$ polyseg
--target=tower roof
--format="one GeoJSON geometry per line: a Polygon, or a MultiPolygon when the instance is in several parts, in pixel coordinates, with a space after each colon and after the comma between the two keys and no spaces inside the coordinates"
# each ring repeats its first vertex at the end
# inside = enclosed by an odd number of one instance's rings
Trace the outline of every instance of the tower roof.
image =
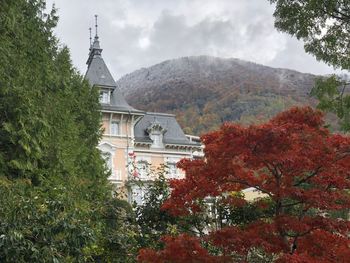
{"type": "Polygon", "coordinates": [[[87,79],[92,86],[96,86],[100,88],[103,88],[111,90],[110,100],[110,104],[102,104],[102,109],[110,110],[115,111],[126,111],[130,112],[141,113],[141,111],[135,109],[128,104],[125,99],[118,87],[115,81],[101,55],[102,49],[100,46],[99,38],[97,32],[97,15],[96,18],[96,32],[93,43],[91,45],[91,35],[90,38],[90,50],[88,59],[86,63],[88,66],[87,71],[85,75],[85,79],[87,79]]]}
{"type": "Polygon", "coordinates": [[[88,68],[85,77],[90,83],[92,86],[97,85],[95,86],[108,87],[113,89],[116,88],[116,83],[111,74],[101,55],[102,51],[100,47],[99,38],[96,34],[94,41],[90,48],[89,56],[87,62],[88,68]]]}

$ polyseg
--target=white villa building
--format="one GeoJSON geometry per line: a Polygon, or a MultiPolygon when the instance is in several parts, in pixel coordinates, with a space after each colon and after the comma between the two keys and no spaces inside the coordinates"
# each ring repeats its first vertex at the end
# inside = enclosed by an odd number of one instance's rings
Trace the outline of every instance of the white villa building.
{"type": "Polygon", "coordinates": [[[101,141],[98,147],[104,155],[111,171],[110,181],[125,192],[129,201],[140,203],[145,190],[133,182],[136,176],[139,180],[149,181],[154,180],[149,174],[149,169],[159,167],[163,164],[167,166],[169,171],[168,176],[174,178],[180,178],[184,176],[181,170],[176,168],[176,163],[183,158],[194,158],[202,155],[202,146],[198,137],[185,135],[173,114],[146,112],[138,110],[132,107],[127,103],[104,61],[101,54],[102,50],[100,47],[99,39],[97,33],[91,46],[87,63],[88,67],[85,77],[93,87],[98,88],[100,92],[101,114],[102,118],[103,136],[101,141]]]}

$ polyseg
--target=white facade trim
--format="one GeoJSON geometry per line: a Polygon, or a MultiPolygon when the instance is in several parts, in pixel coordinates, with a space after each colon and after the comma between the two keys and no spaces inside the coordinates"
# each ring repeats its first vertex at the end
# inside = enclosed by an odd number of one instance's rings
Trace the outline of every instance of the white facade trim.
{"type": "Polygon", "coordinates": [[[140,152],[144,153],[163,154],[173,154],[182,155],[191,156],[192,154],[191,152],[185,151],[184,152],[174,151],[159,150],[151,149],[139,149],[135,148],[134,151],[136,153],[140,152]]]}
{"type": "MultiPolygon", "coordinates": [[[[116,174],[116,171],[114,165],[114,158],[117,147],[114,145],[108,142],[104,141],[102,141],[98,146],[97,148],[101,151],[102,154],[106,153],[110,156],[108,156],[109,160],[105,160],[108,161],[107,165],[108,165],[111,171],[111,176],[108,178],[112,181],[117,180],[118,174],[116,174]]],[[[103,157],[104,159],[106,158],[104,157],[103,157]]],[[[120,177],[121,179],[121,174],[120,177]]]]}

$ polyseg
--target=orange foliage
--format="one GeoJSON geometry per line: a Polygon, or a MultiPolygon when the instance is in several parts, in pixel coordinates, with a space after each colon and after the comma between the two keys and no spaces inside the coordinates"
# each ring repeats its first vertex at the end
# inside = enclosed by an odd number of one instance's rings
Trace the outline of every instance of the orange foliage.
{"type": "MultiPolygon", "coordinates": [[[[207,197],[222,196],[229,192],[242,190],[251,187],[267,195],[273,203],[274,215],[268,220],[260,219],[243,227],[231,226],[209,233],[204,239],[221,251],[219,255],[227,255],[240,254],[245,259],[251,249],[258,248],[278,256],[278,262],[348,262],[350,255],[349,231],[350,227],[349,221],[326,217],[326,212],[350,208],[350,138],[337,134],[332,134],[323,127],[323,114],[308,107],[293,108],[278,115],[267,123],[245,127],[234,124],[224,124],[219,131],[212,132],[202,137],[205,147],[205,160],[182,160],[179,165],[186,173],[186,179],[171,181],[172,195],[162,207],[174,215],[184,215],[198,211],[197,200],[207,197]]],[[[199,244],[200,239],[181,234],[178,238],[164,238],[166,246],[163,251],[142,250],[140,256],[141,262],[215,262],[219,257],[212,257],[199,244]]]]}

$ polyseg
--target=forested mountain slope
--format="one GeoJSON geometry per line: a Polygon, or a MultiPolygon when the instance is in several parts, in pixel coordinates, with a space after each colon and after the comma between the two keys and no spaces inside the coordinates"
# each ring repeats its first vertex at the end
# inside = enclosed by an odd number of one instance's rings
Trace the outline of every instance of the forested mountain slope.
{"type": "Polygon", "coordinates": [[[224,121],[237,121],[243,123],[250,123],[267,119],[276,113],[293,105],[308,104],[313,102],[308,95],[314,84],[315,75],[301,73],[293,70],[273,68],[236,59],[226,59],[204,56],[187,57],[166,61],[148,68],[143,68],[127,75],[118,80],[118,84],[130,104],[138,109],[152,111],[175,113],[186,133],[199,134],[218,128],[224,121]]]}

